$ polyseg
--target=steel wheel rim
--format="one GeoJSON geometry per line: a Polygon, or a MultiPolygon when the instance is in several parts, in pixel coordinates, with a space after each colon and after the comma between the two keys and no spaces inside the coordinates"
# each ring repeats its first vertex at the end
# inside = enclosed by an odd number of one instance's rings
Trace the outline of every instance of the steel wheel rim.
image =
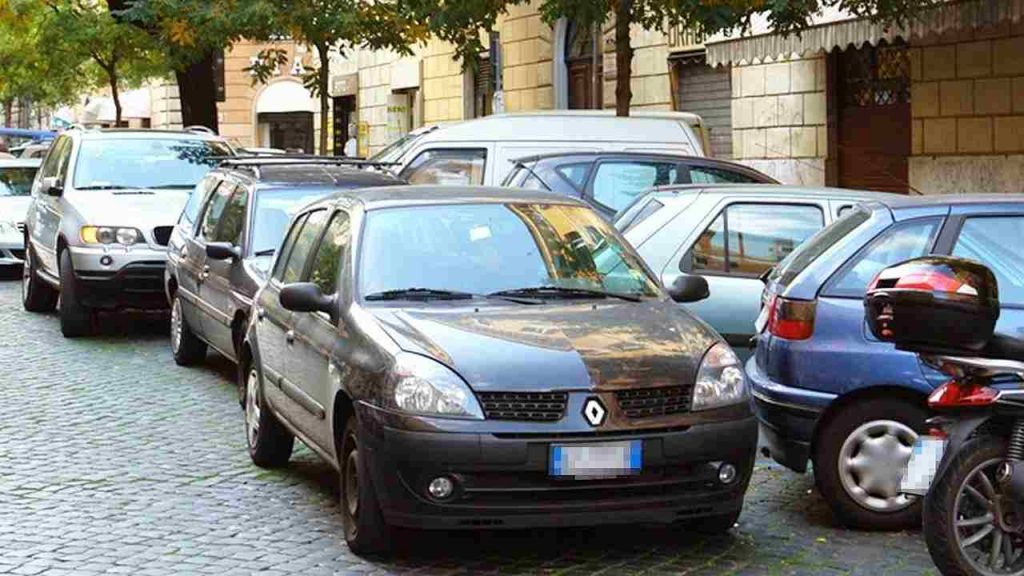
{"type": "Polygon", "coordinates": [[[871,511],[888,513],[901,510],[913,504],[916,498],[898,492],[903,470],[909,460],[918,434],[906,424],[892,420],[878,420],[865,423],[853,431],[845,440],[840,450],[838,461],[838,470],[841,483],[847,494],[859,505],[871,511]]]}
{"type": "Polygon", "coordinates": [[[359,510],[358,493],[359,486],[358,473],[358,448],[354,448],[349,453],[346,460],[344,484],[344,499],[347,512],[352,519],[357,519],[359,510]]]}
{"type": "Polygon", "coordinates": [[[246,396],[245,415],[247,438],[251,448],[257,445],[259,431],[261,411],[258,395],[258,377],[256,369],[252,368],[247,379],[246,390],[246,396]]]}
{"type": "Polygon", "coordinates": [[[987,472],[994,470],[1003,461],[999,459],[990,459],[974,467],[958,488],[953,510],[954,533],[960,554],[978,574],[989,576],[1003,576],[1024,574],[1024,539],[1021,534],[1008,531],[998,519],[1003,517],[1004,511],[998,485],[987,472]]]}
{"type": "Polygon", "coordinates": [[[171,332],[172,348],[175,353],[179,352],[181,344],[183,327],[181,306],[179,297],[175,296],[173,300],[171,315],[171,332]]]}

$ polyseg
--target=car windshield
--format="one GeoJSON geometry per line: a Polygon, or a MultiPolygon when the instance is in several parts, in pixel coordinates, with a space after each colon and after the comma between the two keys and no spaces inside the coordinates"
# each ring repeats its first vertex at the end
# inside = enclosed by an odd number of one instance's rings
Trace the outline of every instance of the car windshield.
{"type": "Polygon", "coordinates": [[[106,138],[83,141],[77,157],[73,186],[77,189],[191,189],[207,172],[218,164],[218,157],[232,155],[231,150],[225,143],[195,139],[171,138],[129,139],[106,138]]]}
{"type": "Polygon", "coordinates": [[[290,222],[294,214],[302,207],[324,196],[324,191],[304,189],[268,189],[257,192],[254,210],[253,223],[251,227],[253,234],[250,254],[258,256],[271,256],[280,245],[286,233],[290,222]]]}
{"type": "Polygon", "coordinates": [[[36,167],[0,167],[0,197],[23,196],[29,196],[34,178],[37,171],[36,167]]]}
{"type": "Polygon", "coordinates": [[[607,292],[632,296],[654,296],[660,293],[657,283],[647,274],[634,253],[627,249],[613,228],[590,208],[561,204],[489,203],[479,204],[408,207],[373,210],[368,213],[364,229],[359,286],[362,296],[415,289],[481,294],[537,288],[551,288],[555,290],[607,292]]]}
{"type": "Polygon", "coordinates": [[[809,239],[801,244],[772,270],[769,280],[777,283],[782,286],[787,286],[818,257],[867,221],[871,217],[868,209],[861,207],[856,207],[828,226],[819,231],[809,239]]]}

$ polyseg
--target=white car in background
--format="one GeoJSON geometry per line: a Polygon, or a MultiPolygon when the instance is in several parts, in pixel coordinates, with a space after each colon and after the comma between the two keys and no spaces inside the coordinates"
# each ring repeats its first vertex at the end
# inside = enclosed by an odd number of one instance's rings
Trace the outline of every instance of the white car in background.
{"type": "Polygon", "coordinates": [[[33,159],[0,159],[0,268],[7,268],[22,265],[24,257],[24,223],[27,211],[31,201],[31,190],[33,182],[42,160],[34,157],[33,159]]]}

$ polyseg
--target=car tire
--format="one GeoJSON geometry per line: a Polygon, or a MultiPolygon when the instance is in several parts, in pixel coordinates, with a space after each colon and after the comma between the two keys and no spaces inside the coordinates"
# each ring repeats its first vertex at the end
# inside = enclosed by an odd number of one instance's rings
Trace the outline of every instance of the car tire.
{"type": "Polygon", "coordinates": [[[176,364],[180,366],[191,366],[203,362],[207,353],[207,344],[198,337],[191,329],[184,315],[180,296],[177,290],[172,297],[171,309],[170,336],[172,354],[176,364]]]}
{"type": "Polygon", "coordinates": [[[816,485],[838,521],[849,527],[870,530],[889,531],[906,529],[921,525],[922,499],[898,494],[899,479],[917,436],[926,430],[927,411],[923,406],[906,400],[876,398],[854,403],[834,415],[818,433],[813,463],[816,485]]]}
{"type": "Polygon", "coordinates": [[[22,299],[24,310],[31,312],[50,312],[55,309],[58,298],[58,291],[38,277],[36,259],[31,248],[27,246],[25,254],[25,260],[22,271],[22,299]]]}
{"type": "Polygon", "coordinates": [[[290,458],[294,444],[294,436],[284,426],[273,413],[264,396],[261,375],[255,361],[249,361],[246,371],[238,371],[245,376],[246,401],[244,405],[246,437],[250,456],[254,464],[263,468],[276,468],[286,465],[290,458]]]}
{"type": "Polygon", "coordinates": [[[348,420],[341,438],[339,458],[340,467],[339,478],[340,489],[339,494],[346,543],[352,552],[358,555],[388,552],[392,544],[392,530],[384,519],[372,480],[368,464],[370,456],[366,450],[360,450],[361,440],[358,428],[357,417],[353,415],[348,420]]]}
{"type": "Polygon", "coordinates": [[[79,289],[75,276],[70,251],[65,249],[60,255],[60,282],[61,286],[58,303],[61,331],[65,338],[72,338],[91,335],[93,327],[93,311],[79,302],[79,289]]]}

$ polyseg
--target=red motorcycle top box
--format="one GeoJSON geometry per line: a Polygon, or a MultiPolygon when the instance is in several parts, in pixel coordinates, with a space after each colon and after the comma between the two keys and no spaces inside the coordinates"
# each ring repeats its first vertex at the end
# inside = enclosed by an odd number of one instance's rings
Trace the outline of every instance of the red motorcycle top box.
{"type": "Polygon", "coordinates": [[[914,352],[969,355],[979,353],[992,337],[1000,312],[997,281],[992,272],[983,265],[971,260],[946,256],[931,256],[911,260],[886,268],[869,284],[864,303],[869,327],[877,339],[895,343],[898,349],[914,352]]]}

